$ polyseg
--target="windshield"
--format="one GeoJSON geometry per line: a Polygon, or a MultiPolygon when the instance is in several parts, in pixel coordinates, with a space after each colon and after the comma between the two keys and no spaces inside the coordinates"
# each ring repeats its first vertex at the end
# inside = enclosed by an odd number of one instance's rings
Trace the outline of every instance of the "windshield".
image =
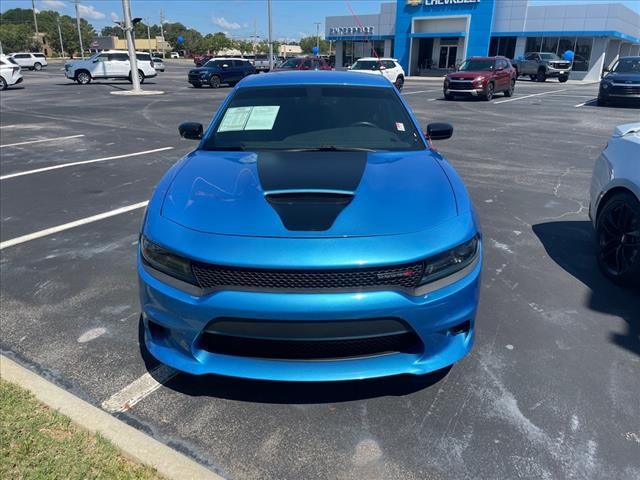
{"type": "Polygon", "coordinates": [[[492,71],[494,68],[494,64],[495,64],[494,60],[466,60],[459,68],[460,71],[492,71]]]}
{"type": "Polygon", "coordinates": [[[540,58],[543,60],[560,60],[560,58],[558,55],[551,53],[540,53],[540,58]]]}
{"type": "Polygon", "coordinates": [[[298,64],[298,59],[296,58],[290,58],[281,64],[279,68],[284,69],[296,69],[298,64]]]}
{"type": "Polygon", "coordinates": [[[203,65],[206,67],[210,67],[210,68],[214,67],[221,68],[225,65],[229,66],[229,61],[225,60],[210,60],[203,65]]]}
{"type": "Polygon", "coordinates": [[[355,70],[379,70],[380,68],[380,64],[378,61],[374,60],[358,60],[353,64],[352,69],[355,70]]]}
{"type": "Polygon", "coordinates": [[[225,111],[202,145],[205,150],[339,150],[362,149],[374,151],[400,151],[425,149],[424,143],[416,130],[406,109],[393,89],[376,87],[311,85],[307,86],[293,86],[242,88],[235,93],[225,111]]]}
{"type": "Polygon", "coordinates": [[[631,73],[640,74],[640,57],[635,58],[628,58],[619,60],[616,64],[612,69],[612,72],[619,73],[631,73]]]}

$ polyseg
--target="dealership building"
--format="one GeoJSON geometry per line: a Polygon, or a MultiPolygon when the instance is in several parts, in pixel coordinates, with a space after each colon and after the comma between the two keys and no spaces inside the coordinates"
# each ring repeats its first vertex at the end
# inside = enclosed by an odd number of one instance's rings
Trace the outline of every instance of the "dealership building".
{"type": "Polygon", "coordinates": [[[622,4],[613,3],[593,4],[574,0],[564,5],[547,5],[527,0],[398,0],[394,3],[381,3],[380,12],[375,14],[326,17],[325,38],[335,42],[336,68],[344,67],[365,56],[396,57],[409,75],[436,75],[460,63],[466,58],[472,56],[503,55],[510,58],[517,58],[527,52],[554,52],[561,56],[567,51],[575,52],[572,79],[599,79],[603,67],[612,65],[619,56],[640,55],[640,15],[622,4]]]}

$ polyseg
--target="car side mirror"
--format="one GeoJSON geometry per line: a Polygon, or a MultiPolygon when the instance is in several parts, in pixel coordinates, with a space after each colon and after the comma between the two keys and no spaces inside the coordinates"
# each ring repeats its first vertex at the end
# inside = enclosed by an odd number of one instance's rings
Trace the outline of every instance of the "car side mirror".
{"type": "Polygon", "coordinates": [[[179,132],[181,137],[186,139],[197,140],[202,139],[203,135],[203,125],[199,123],[193,122],[186,122],[179,125],[179,132]]]}
{"type": "Polygon", "coordinates": [[[433,140],[443,140],[451,138],[453,134],[453,126],[447,123],[429,123],[427,127],[426,135],[428,139],[433,140]]]}

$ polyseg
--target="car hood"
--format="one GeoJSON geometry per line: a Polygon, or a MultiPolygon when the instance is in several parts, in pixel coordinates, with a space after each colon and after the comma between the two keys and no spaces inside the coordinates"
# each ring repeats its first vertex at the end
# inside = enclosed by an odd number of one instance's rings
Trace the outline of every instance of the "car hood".
{"type": "Polygon", "coordinates": [[[636,73],[618,73],[612,72],[605,75],[604,79],[614,82],[619,83],[632,82],[632,84],[636,84],[640,83],[640,74],[636,73]]]}
{"type": "Polygon", "coordinates": [[[206,73],[211,72],[215,70],[214,68],[206,67],[200,67],[196,68],[190,69],[189,73],[198,73],[198,74],[202,73],[206,73]]]}
{"type": "Polygon", "coordinates": [[[216,234],[261,237],[340,237],[394,235],[420,231],[457,216],[456,200],[449,180],[434,153],[428,150],[409,152],[226,152],[197,150],[192,152],[168,189],[162,208],[162,216],[189,229],[216,234]]]}
{"type": "Polygon", "coordinates": [[[447,77],[450,80],[471,80],[477,77],[491,77],[493,72],[483,71],[463,71],[448,74],[447,77]]]}

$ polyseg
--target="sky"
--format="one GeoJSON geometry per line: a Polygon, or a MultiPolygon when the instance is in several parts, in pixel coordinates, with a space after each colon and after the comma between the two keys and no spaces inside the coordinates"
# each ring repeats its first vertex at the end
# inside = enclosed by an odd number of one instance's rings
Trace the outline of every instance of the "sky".
{"type": "MultiPolygon", "coordinates": [[[[163,9],[166,21],[182,23],[205,34],[222,31],[232,38],[246,38],[254,35],[255,30],[260,38],[267,38],[267,0],[175,0],[171,1],[151,0],[131,0],[132,16],[147,18],[149,23],[160,23],[160,10],[163,9]]],[[[324,31],[324,20],[326,16],[341,15],[350,15],[352,10],[356,15],[378,13],[381,0],[273,0],[273,38],[281,41],[296,40],[302,37],[316,35],[316,26],[313,22],[322,22],[320,28],[321,36],[324,31]]],[[[81,16],[89,21],[99,33],[102,27],[113,24],[113,20],[122,19],[122,0],[81,0],[80,5],[81,16]]],[[[595,3],[623,3],[640,14],[640,0],[529,0],[532,5],[548,4],[595,3]]],[[[56,10],[64,14],[75,16],[73,0],[36,0],[36,8],[42,10],[56,10]]],[[[15,7],[31,8],[31,0],[2,0],[0,10],[4,11],[15,7]]]]}

